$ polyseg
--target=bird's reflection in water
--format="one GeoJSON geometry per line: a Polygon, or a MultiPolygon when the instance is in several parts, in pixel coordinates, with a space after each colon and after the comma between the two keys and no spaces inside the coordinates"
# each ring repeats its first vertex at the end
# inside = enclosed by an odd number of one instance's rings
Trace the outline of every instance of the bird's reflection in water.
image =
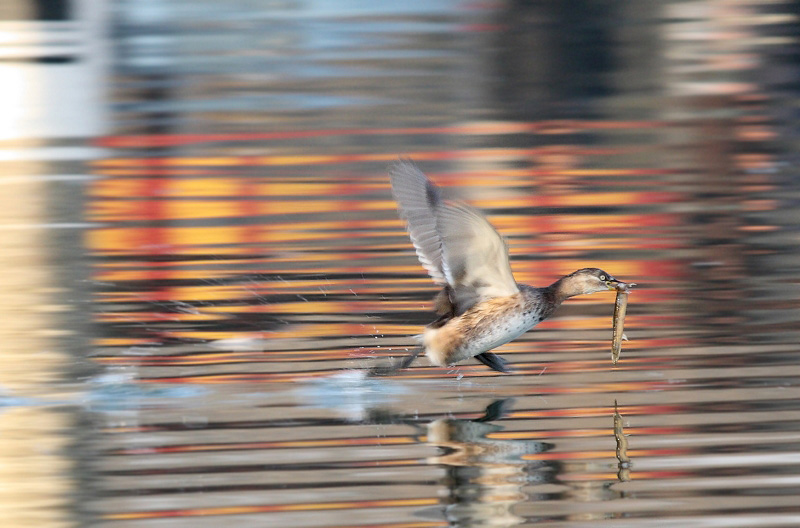
{"type": "Polygon", "coordinates": [[[616,444],[616,478],[562,479],[561,475],[592,474],[608,474],[608,461],[556,460],[539,459],[536,455],[552,449],[554,444],[540,441],[492,438],[492,433],[503,430],[502,426],[493,423],[509,411],[513,399],[496,401],[488,406],[483,416],[474,420],[440,419],[427,424],[427,443],[441,448],[441,454],[428,459],[428,463],[440,465],[446,472],[442,492],[445,516],[451,526],[464,527],[493,526],[513,526],[531,521],[535,518],[564,518],[568,520],[586,520],[620,517],[617,512],[576,512],[565,515],[540,514],[535,504],[548,501],[603,501],[624,498],[627,494],[615,484],[630,481],[631,463],[622,418],[615,403],[613,418],[613,431],[616,444]],[[553,493],[554,486],[566,488],[562,493],[553,493]],[[550,491],[537,493],[537,488],[550,491]]]}
{"type": "Polygon", "coordinates": [[[496,439],[488,437],[492,433],[503,430],[502,426],[491,423],[501,418],[509,409],[513,399],[497,400],[488,406],[483,416],[474,420],[443,419],[435,420],[427,425],[427,442],[441,448],[441,454],[428,459],[428,463],[441,465],[445,470],[443,497],[446,518],[451,525],[460,527],[495,526],[512,526],[526,521],[512,512],[514,506],[520,502],[535,499],[522,491],[524,486],[552,481],[556,472],[552,462],[524,460],[522,455],[534,455],[551,449],[553,445],[542,441],[496,439]]]}
{"type": "Polygon", "coordinates": [[[413,428],[415,440],[437,448],[438,453],[425,459],[428,464],[441,467],[444,472],[438,492],[441,504],[436,511],[421,511],[416,514],[423,517],[445,518],[452,527],[481,527],[514,526],[539,520],[565,520],[572,521],[616,518],[621,515],[617,512],[575,509],[564,512],[564,504],[613,500],[626,497],[624,487],[617,486],[630,480],[631,465],[622,417],[616,405],[608,417],[616,443],[616,459],[576,456],[581,453],[545,453],[556,447],[553,443],[519,438],[499,438],[504,427],[496,423],[509,413],[514,402],[513,398],[497,400],[487,406],[482,416],[475,419],[439,418],[432,421],[416,414],[400,413],[390,407],[395,398],[406,395],[406,391],[372,378],[354,380],[349,378],[318,382],[314,391],[305,386],[301,393],[313,400],[315,406],[334,407],[350,416],[350,421],[362,424],[402,424],[413,428]],[[343,406],[343,399],[334,396],[343,390],[351,396],[343,406]],[[357,401],[353,394],[363,394],[357,401]]]}

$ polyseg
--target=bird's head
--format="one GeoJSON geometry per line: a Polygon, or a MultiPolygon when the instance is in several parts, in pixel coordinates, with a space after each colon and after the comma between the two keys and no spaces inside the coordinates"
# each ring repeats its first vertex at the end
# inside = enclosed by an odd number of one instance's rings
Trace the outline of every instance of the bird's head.
{"type": "Polygon", "coordinates": [[[572,273],[562,278],[555,285],[560,298],[566,298],[578,295],[587,294],[611,290],[615,291],[622,288],[626,288],[626,284],[618,280],[606,271],[596,268],[583,268],[572,273]]]}

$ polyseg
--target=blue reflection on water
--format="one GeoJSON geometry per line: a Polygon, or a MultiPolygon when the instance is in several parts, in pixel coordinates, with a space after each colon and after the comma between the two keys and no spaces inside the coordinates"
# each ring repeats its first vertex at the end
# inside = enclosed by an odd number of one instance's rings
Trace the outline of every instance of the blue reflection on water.
{"type": "Polygon", "coordinates": [[[50,407],[55,406],[79,406],[91,411],[111,411],[140,408],[146,406],[166,406],[183,405],[182,400],[199,397],[208,394],[209,390],[201,386],[180,384],[140,384],[132,375],[109,372],[93,377],[80,387],[85,391],[78,391],[71,397],[54,399],[17,396],[0,388],[0,411],[5,408],[36,406],[50,407]]]}

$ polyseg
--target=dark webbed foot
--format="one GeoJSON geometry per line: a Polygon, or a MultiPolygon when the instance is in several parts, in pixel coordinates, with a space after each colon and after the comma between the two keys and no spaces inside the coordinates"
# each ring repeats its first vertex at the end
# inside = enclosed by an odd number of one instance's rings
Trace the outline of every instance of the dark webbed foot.
{"type": "Polygon", "coordinates": [[[490,422],[498,420],[508,413],[515,400],[514,398],[505,398],[507,399],[497,400],[491,403],[486,409],[484,415],[474,420],[474,422],[490,422]]]}
{"type": "Polygon", "coordinates": [[[503,373],[511,373],[513,370],[502,357],[490,352],[485,352],[474,356],[485,365],[496,371],[503,373]]]}

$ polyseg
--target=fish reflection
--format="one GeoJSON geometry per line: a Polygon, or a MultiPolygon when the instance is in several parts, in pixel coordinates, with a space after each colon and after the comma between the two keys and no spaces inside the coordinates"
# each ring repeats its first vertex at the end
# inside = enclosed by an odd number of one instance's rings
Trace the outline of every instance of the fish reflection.
{"type": "MultiPolygon", "coordinates": [[[[615,442],[615,459],[606,451],[599,457],[594,437],[585,437],[583,450],[564,447],[557,452],[551,452],[557,444],[532,438],[547,435],[541,431],[508,431],[496,422],[508,416],[517,419],[511,409],[515,399],[498,399],[487,406],[480,417],[472,419],[445,417],[433,419],[397,411],[393,407],[406,397],[414,399],[414,395],[405,386],[367,377],[359,370],[347,376],[341,375],[316,381],[309,387],[303,387],[298,394],[315,406],[336,409],[347,414],[351,423],[408,426],[415,430],[407,439],[438,448],[436,454],[425,459],[428,465],[440,467],[445,473],[438,481],[441,513],[419,512],[424,516],[444,517],[451,526],[465,527],[490,526],[514,526],[536,519],[592,520],[617,518],[621,513],[571,507],[566,513],[563,504],[590,503],[625,498],[627,491],[621,484],[630,481],[632,464],[624,429],[624,419],[616,402],[606,415],[605,425],[612,429],[615,442]]],[[[563,437],[558,431],[553,431],[553,437],[563,437]]],[[[529,411],[518,411],[521,417],[529,411]]]]}
{"type": "MultiPolygon", "coordinates": [[[[613,433],[616,444],[615,454],[617,471],[615,475],[609,471],[609,467],[606,461],[576,459],[564,461],[559,469],[561,474],[579,475],[564,482],[568,487],[566,491],[560,494],[556,500],[572,503],[590,503],[615,500],[627,497],[625,489],[617,485],[630,481],[632,463],[628,451],[628,442],[624,430],[624,422],[615,400],[613,418],[613,433]]],[[[567,513],[559,518],[571,521],[587,521],[618,518],[625,514],[615,511],[601,511],[597,509],[574,508],[574,512],[567,513]]]]}
{"type": "Polygon", "coordinates": [[[491,526],[510,526],[522,523],[526,520],[513,512],[515,505],[533,498],[521,490],[525,486],[534,483],[540,484],[553,481],[557,470],[555,464],[544,461],[523,460],[523,455],[533,455],[550,450],[554,444],[539,441],[495,439],[490,437],[491,433],[503,430],[502,426],[491,423],[504,415],[513,403],[513,399],[497,400],[487,407],[483,416],[475,420],[441,419],[429,423],[427,427],[427,442],[442,449],[441,454],[427,459],[429,463],[445,467],[446,475],[442,481],[446,488],[443,500],[445,517],[452,526],[466,527],[491,526]]]}
{"type": "Polygon", "coordinates": [[[628,445],[627,438],[624,433],[623,421],[621,416],[618,411],[618,406],[615,400],[615,408],[613,417],[614,433],[616,444],[616,456],[618,463],[618,470],[617,477],[620,482],[626,482],[630,480],[631,462],[628,452],[628,445]]]}
{"type": "Polygon", "coordinates": [[[579,509],[562,515],[551,513],[560,510],[559,503],[588,503],[620,499],[626,497],[626,491],[617,485],[631,480],[631,464],[623,419],[615,402],[613,421],[613,432],[616,444],[616,475],[610,478],[608,461],[562,458],[559,453],[542,454],[556,447],[552,443],[529,440],[493,438],[503,427],[492,423],[507,413],[513,400],[498,400],[488,406],[483,416],[475,420],[440,419],[427,424],[427,442],[442,449],[442,453],[427,460],[445,468],[446,476],[442,481],[446,488],[443,498],[445,517],[451,526],[465,527],[490,526],[513,526],[537,519],[559,517],[565,520],[579,521],[617,518],[623,514],[616,512],[579,509]],[[552,493],[558,487],[564,491],[552,493]]]}

